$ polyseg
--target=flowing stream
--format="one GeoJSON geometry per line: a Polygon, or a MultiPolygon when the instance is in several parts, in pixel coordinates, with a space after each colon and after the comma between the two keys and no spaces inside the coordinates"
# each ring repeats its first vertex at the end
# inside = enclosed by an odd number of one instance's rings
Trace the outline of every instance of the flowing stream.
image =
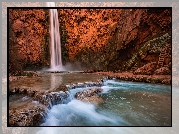
{"type": "Polygon", "coordinates": [[[170,86],[151,84],[132,82],[127,82],[116,80],[107,80],[102,87],[103,91],[99,95],[104,101],[102,104],[96,105],[90,103],[86,103],[75,99],[74,96],[75,93],[80,91],[89,89],[89,87],[83,88],[78,88],[70,90],[70,95],[68,99],[65,103],[56,105],[52,107],[52,108],[49,112],[45,122],[40,126],[171,126],[171,88],[170,86]]]}
{"type": "MultiPolygon", "coordinates": [[[[58,92],[58,85],[67,85],[69,92],[69,97],[59,104],[52,106],[47,115],[45,121],[40,126],[171,126],[171,86],[159,84],[142,83],[138,82],[122,81],[114,79],[110,80],[104,79],[104,83],[101,88],[102,88],[102,92],[97,95],[103,100],[103,103],[98,104],[86,103],[81,101],[74,98],[74,96],[77,92],[93,88],[96,86],[79,86],[75,88],[71,88],[71,82],[80,84],[85,82],[90,83],[90,81],[95,81],[104,77],[102,76],[93,74],[71,73],[47,73],[39,72],[39,76],[35,77],[19,79],[10,83],[10,88],[18,87],[23,88],[30,88],[34,89],[38,91],[48,91],[56,89],[56,92],[58,92]]],[[[20,108],[26,105],[32,106],[33,102],[32,98],[25,95],[17,95],[19,94],[10,96],[9,101],[9,108],[20,108]]]]}
{"type": "MultiPolygon", "coordinates": [[[[86,103],[81,101],[74,98],[74,95],[78,92],[96,87],[85,87],[70,89],[69,88],[70,96],[60,104],[52,106],[44,122],[41,126],[171,126],[171,86],[144,83],[124,81],[117,80],[113,79],[114,80],[105,80],[104,86],[100,87],[104,90],[98,95],[103,100],[103,104],[98,104],[86,103]]],[[[60,85],[66,85],[72,82],[76,82],[76,83],[88,81],[100,78],[103,76],[74,73],[68,73],[70,72],[62,74],[58,73],[55,74],[51,73],[41,73],[39,77],[27,78],[22,79],[15,82],[10,83],[10,88],[18,86],[22,88],[27,87],[33,88],[37,90],[52,90],[56,89],[60,85]]],[[[51,47],[51,66],[50,71],[63,71],[61,53],[61,48],[59,28],[58,14],[57,9],[50,9],[50,25],[51,47]]],[[[10,107],[21,107],[27,103],[31,102],[33,98],[23,95],[15,95],[10,97],[10,107]]],[[[55,7],[55,2],[47,2],[47,7],[55,7]]]]}

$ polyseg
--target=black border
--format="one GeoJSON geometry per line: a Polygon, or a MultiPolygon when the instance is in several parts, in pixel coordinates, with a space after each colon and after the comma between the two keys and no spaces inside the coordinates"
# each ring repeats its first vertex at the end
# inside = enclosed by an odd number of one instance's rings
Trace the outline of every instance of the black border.
{"type": "MultiPolygon", "coordinates": [[[[39,128],[48,127],[172,127],[172,72],[171,73],[171,105],[171,126],[10,126],[9,123],[9,9],[170,9],[171,11],[171,43],[171,67],[172,65],[172,33],[172,22],[173,22],[172,18],[172,14],[173,12],[172,7],[168,7],[168,6],[166,7],[7,7],[7,127],[41,127],[39,128]]],[[[170,70],[172,71],[172,69],[170,70]]]]}

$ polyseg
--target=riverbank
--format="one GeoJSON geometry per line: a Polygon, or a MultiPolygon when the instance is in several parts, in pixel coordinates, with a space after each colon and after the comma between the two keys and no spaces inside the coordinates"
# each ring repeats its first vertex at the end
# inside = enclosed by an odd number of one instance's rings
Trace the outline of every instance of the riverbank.
{"type": "Polygon", "coordinates": [[[115,72],[84,72],[86,73],[90,73],[94,74],[103,75],[108,77],[108,79],[116,78],[117,79],[128,81],[141,82],[151,83],[158,84],[164,84],[168,85],[172,84],[171,79],[171,75],[136,75],[131,72],[119,72],[121,73],[115,72]]]}
{"type": "Polygon", "coordinates": [[[103,76],[90,74],[83,74],[74,72],[72,73],[63,73],[55,72],[57,73],[43,72],[30,72],[33,73],[29,76],[30,75],[24,76],[10,76],[9,79],[9,114],[9,125],[12,126],[38,126],[43,122],[46,117],[48,112],[52,107],[52,106],[57,104],[62,103],[68,98],[70,90],[77,88],[96,87],[101,87],[103,84],[102,80],[103,76]],[[37,75],[32,75],[35,73],[37,75]]]}
{"type": "Polygon", "coordinates": [[[66,99],[67,99],[69,95],[69,91],[76,88],[95,87],[101,87],[104,83],[103,79],[113,79],[113,78],[122,80],[127,81],[141,82],[161,84],[170,85],[171,83],[171,75],[135,75],[129,72],[96,72],[87,72],[82,72],[70,74],[71,73],[65,73],[65,75],[58,73],[46,73],[38,72],[34,72],[35,75],[27,76],[10,76],[9,79],[10,84],[9,93],[9,97],[12,97],[14,95],[24,95],[17,99],[11,100],[9,110],[9,120],[10,126],[36,126],[40,125],[45,118],[47,114],[48,109],[51,109],[52,106],[61,103],[66,99]],[[72,77],[73,74],[73,79],[72,77]]]}

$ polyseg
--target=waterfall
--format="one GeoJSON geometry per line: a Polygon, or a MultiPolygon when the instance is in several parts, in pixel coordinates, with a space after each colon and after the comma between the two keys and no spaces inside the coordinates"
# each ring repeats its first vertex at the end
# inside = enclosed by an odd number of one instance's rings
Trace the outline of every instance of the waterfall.
{"type": "MultiPolygon", "coordinates": [[[[50,9],[50,39],[51,37],[50,43],[51,47],[50,45],[51,62],[50,68],[52,68],[49,70],[53,70],[62,71],[62,66],[61,49],[61,45],[60,36],[59,27],[58,14],[57,9],[50,9]]],[[[50,7],[55,7],[55,2],[47,2],[47,6],[50,7]]]]}

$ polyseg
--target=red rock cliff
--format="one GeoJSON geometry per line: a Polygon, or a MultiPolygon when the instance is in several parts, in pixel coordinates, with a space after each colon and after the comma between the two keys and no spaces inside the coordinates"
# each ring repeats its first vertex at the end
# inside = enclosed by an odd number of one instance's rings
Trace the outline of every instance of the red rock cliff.
{"type": "MultiPolygon", "coordinates": [[[[74,61],[79,61],[85,66],[87,66],[92,69],[115,70],[130,70],[133,68],[137,68],[141,67],[146,64],[152,62],[159,62],[159,56],[161,52],[162,48],[164,48],[166,44],[171,44],[171,9],[72,9],[66,9],[64,10],[59,10],[59,19],[61,23],[63,23],[68,34],[68,37],[66,41],[66,45],[71,62],[74,61]]],[[[171,56],[165,58],[168,62],[165,64],[169,64],[171,60],[171,56]]],[[[166,53],[166,54],[171,55],[170,50],[170,46],[166,53]]]]}
{"type": "Polygon", "coordinates": [[[14,51],[11,53],[10,51],[10,64],[11,70],[14,66],[13,65],[15,61],[15,60],[13,62],[12,58],[20,61],[15,64],[20,64],[23,66],[35,64],[47,64],[48,62],[47,56],[45,56],[45,53],[48,53],[49,50],[46,50],[45,43],[46,45],[47,39],[46,41],[48,34],[48,14],[42,9],[10,9],[9,14],[9,43],[10,50],[14,51]]]}
{"type": "MultiPolygon", "coordinates": [[[[153,9],[58,9],[61,35],[62,49],[62,55],[64,63],[67,62],[79,62],[84,66],[90,69],[101,70],[135,70],[149,63],[156,63],[156,68],[171,66],[171,9],[158,9],[153,9]]],[[[29,64],[40,64],[43,66],[49,64],[49,43],[48,24],[49,26],[48,10],[37,9],[29,10],[14,9],[10,10],[9,19],[9,29],[10,27],[9,35],[10,47],[14,52],[17,47],[15,56],[11,53],[10,57],[17,57],[18,61],[24,66],[29,66],[29,64]]],[[[10,60],[10,67],[13,68],[13,60],[10,60]]],[[[156,70],[150,69],[154,72],[156,70]]]]}

